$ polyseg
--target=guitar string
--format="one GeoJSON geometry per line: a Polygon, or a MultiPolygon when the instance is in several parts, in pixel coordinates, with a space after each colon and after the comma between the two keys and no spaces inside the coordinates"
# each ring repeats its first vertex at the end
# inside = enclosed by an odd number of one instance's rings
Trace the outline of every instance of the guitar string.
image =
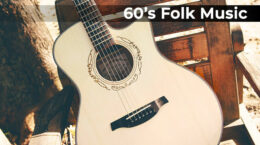
{"type": "MultiPolygon", "coordinates": [[[[126,101],[131,110],[132,110],[130,104],[128,102],[130,101],[127,99],[127,98],[131,99],[130,98],[134,99],[132,101],[134,100],[134,104],[137,104],[135,99],[131,97],[129,97],[129,95],[128,96],[126,99],[126,101]]],[[[120,56],[122,60],[122,55],[120,55],[120,52],[121,51],[117,51],[117,54],[119,54],[118,56],[120,56]]],[[[112,41],[105,41],[106,45],[108,43],[106,42],[110,42],[111,45],[111,42],[112,41]]],[[[92,13],[92,15],[96,10],[93,10],[94,12],[90,12],[92,13]]],[[[129,93],[128,92],[126,88],[126,93],[129,94],[129,93]]],[[[124,95],[125,96],[124,92],[122,90],[122,92],[124,95]]],[[[140,118],[139,114],[136,115],[140,118]]],[[[90,19],[94,20],[96,18],[91,19],[93,18],[90,19]]],[[[134,96],[135,95],[130,95],[130,96],[134,96]]],[[[126,62],[125,65],[127,66],[126,62]]],[[[112,46],[113,49],[113,45],[110,46],[112,46]]],[[[120,65],[123,66],[123,64],[120,65]]],[[[129,68],[127,67],[126,67],[127,69],[129,68]]],[[[127,75],[126,72],[125,75],[127,75]]],[[[114,54],[113,52],[112,54],[114,54]]]]}
{"type": "MultiPolygon", "coordinates": [[[[132,95],[128,95],[130,94],[127,92],[127,89],[125,89],[126,91],[125,93],[123,90],[121,92],[125,98],[126,101],[128,106],[130,107],[130,110],[133,110],[130,103],[132,101],[127,100],[132,98],[134,100],[132,95]]],[[[96,17],[98,20],[104,22],[99,11],[97,11],[94,9],[92,10],[96,12],[90,13],[95,17],[94,13],[98,13],[97,15],[101,16],[99,17],[96,17]]],[[[104,43],[107,45],[111,46],[114,50],[118,50],[117,46],[112,44],[111,41],[105,41],[104,43]]],[[[122,56],[120,52],[121,51],[115,51],[115,53],[111,53],[111,50],[110,52],[113,56],[115,58],[117,57],[114,55],[119,54],[118,56],[121,57],[122,60],[123,60],[122,56]]],[[[119,64],[120,64],[122,68],[125,68],[121,60],[120,62],[119,60],[119,64]]],[[[124,73],[125,77],[126,76],[128,75],[126,71],[124,70],[126,69],[122,69],[124,73]]],[[[97,9],[96,4],[92,4],[96,9],[97,9]]],[[[124,62],[127,69],[128,69],[127,64],[126,65],[125,61],[122,61],[124,62]]],[[[137,106],[135,100],[134,103],[131,103],[136,105],[134,106],[137,106]]],[[[137,111],[137,110],[136,111],[132,111],[130,112],[136,113],[137,111]]],[[[138,118],[142,118],[138,115],[140,114],[137,114],[138,118]]],[[[105,27],[106,31],[109,32],[107,29],[107,27],[105,27]]],[[[117,66],[118,66],[117,60],[116,62],[117,66]]],[[[134,117],[136,121],[136,117],[134,115],[134,117]]],[[[123,75],[122,79],[124,77],[123,75]]],[[[93,20],[96,18],[92,19],[93,20]]],[[[128,71],[130,72],[129,69],[128,71]]],[[[106,48],[105,50],[107,50],[106,48]]]]}
{"type": "MultiPolygon", "coordinates": [[[[136,107],[137,105],[135,104],[138,104],[134,96],[136,95],[129,95],[128,89],[130,88],[125,88],[126,93],[125,91],[126,95],[127,94],[126,96],[129,96],[125,99],[129,100],[127,98],[131,99],[132,100],[133,103],[134,101],[133,105],[134,103],[136,107]]],[[[121,61],[120,60],[121,64],[122,67],[127,69],[127,71],[131,73],[128,67],[127,66],[126,61],[121,61]],[[123,63],[124,63],[126,67],[124,67],[123,63]]],[[[116,56],[118,56],[123,60],[122,56],[120,52],[121,51],[117,51],[115,52],[117,53],[112,53],[115,58],[115,56],[116,54],[120,54],[116,56]]],[[[114,48],[118,49],[116,45],[111,44],[111,43],[112,42],[108,41],[104,43],[110,42],[110,47],[111,45],[113,49],[114,48]]],[[[126,71],[125,70],[124,68],[123,71],[124,71],[126,76],[128,75],[126,71]]],[[[97,11],[95,12],[99,13],[100,16],[102,16],[100,13],[100,11],[97,11]]],[[[142,118],[139,116],[139,113],[137,114],[138,118],[142,118]]],[[[143,112],[139,112],[143,115],[144,116],[143,112]]],[[[132,112],[134,113],[138,111],[137,109],[136,111],[132,112]]],[[[148,113],[146,109],[145,111],[147,113],[148,113]]],[[[104,20],[102,19],[101,19],[102,21],[104,20]]],[[[124,93],[124,91],[121,92],[124,93]]],[[[98,17],[101,18],[103,17],[98,17]]],[[[127,101],[130,102],[131,102],[131,101],[127,101]]],[[[96,6],[95,4],[94,6],[96,6]]],[[[107,30],[107,27],[106,28],[107,30]]]]}
{"type": "MultiPolygon", "coordinates": [[[[130,106],[128,99],[127,101],[127,97],[125,97],[126,95],[122,92],[121,92],[123,95],[126,101],[127,105],[128,106],[130,110],[132,110],[131,105],[130,106]]],[[[118,68],[119,70],[118,65],[117,63],[117,67],[116,72],[118,74],[118,78],[120,76],[120,74],[117,70],[118,68]]],[[[91,18],[89,19],[95,22],[94,19],[95,21],[95,18],[93,19],[92,20],[91,15],[88,16],[91,18]]],[[[109,41],[104,40],[105,43],[100,43],[103,45],[107,42],[111,42],[109,41]]],[[[122,79],[124,77],[121,75],[122,78],[120,78],[118,79],[122,79]]],[[[105,49],[106,53],[108,52],[106,50],[108,49],[105,49]]],[[[110,57],[109,55],[110,60],[112,61],[110,57]]],[[[98,38],[96,36],[93,37],[98,38]]],[[[115,75],[114,77],[117,79],[115,75]]],[[[121,93],[119,91],[116,92],[121,93]]],[[[96,9],[92,10],[95,11],[95,10],[96,9]]],[[[102,48],[101,50],[103,51],[102,48]]],[[[111,65],[110,66],[111,68],[111,65]]],[[[113,69],[112,70],[113,72],[113,69]]]]}
{"type": "MultiPolygon", "coordinates": [[[[128,115],[129,118],[129,113],[125,105],[124,104],[123,100],[118,91],[117,93],[122,104],[124,108],[128,115]]],[[[109,72],[106,67],[107,66],[103,66],[105,67],[108,74],[111,80],[113,80],[109,72]]],[[[101,61],[105,64],[102,57],[100,57],[101,61]]],[[[129,119],[132,121],[132,118],[129,119]]],[[[102,53],[104,54],[103,50],[102,53]]],[[[80,4],[80,6],[81,6],[81,5],[80,4]]],[[[84,14],[85,14],[85,13],[84,12],[84,14]]],[[[81,15],[81,14],[80,13],[80,15],[81,15]]],[[[84,24],[84,26],[85,26],[85,25],[84,24]]],[[[112,71],[112,73],[113,73],[113,72],[112,71]]],[[[115,78],[115,75],[114,76],[115,78]]]]}
{"type": "MultiPolygon", "coordinates": [[[[81,7],[84,2],[88,2],[86,1],[82,2],[81,4],[76,4],[78,3],[74,2],[78,0],[73,0],[74,4],[75,4],[77,9],[79,8],[77,7],[81,7]]],[[[119,97],[121,102],[122,103],[125,110],[129,115],[128,109],[127,111],[125,104],[124,106],[124,104],[120,95],[118,94],[119,97]]],[[[104,67],[108,74],[110,79],[113,80],[110,73],[109,72],[107,67],[105,66],[107,65],[104,65],[104,67]]],[[[102,57],[100,57],[100,58],[103,63],[104,64],[105,64],[104,61],[102,57]]],[[[81,19],[83,17],[79,11],[79,15],[81,16],[81,19]]]]}
{"type": "MultiPolygon", "coordinates": [[[[124,69],[122,69],[123,71],[125,76],[127,76],[128,74],[127,72],[129,72],[131,73],[131,71],[127,66],[126,61],[124,61],[124,60],[121,53],[119,52],[121,51],[115,51],[115,53],[112,53],[112,54],[115,59],[117,55],[118,56],[121,58],[121,62],[119,59],[119,64],[120,64],[122,68],[125,68],[127,69],[127,71],[124,69]],[[125,67],[123,66],[125,65],[125,67]],[[123,64],[124,62],[124,65],[123,64]]],[[[125,99],[129,101],[126,102],[132,102],[130,101],[127,98],[131,99],[134,105],[137,106],[138,103],[137,102],[134,96],[135,95],[128,95],[131,93],[129,93],[127,88],[125,88],[126,94],[127,95],[124,95],[128,97],[125,99]]],[[[101,20],[99,21],[103,21],[102,16],[100,12],[101,11],[95,11],[95,9],[92,10],[96,12],[94,13],[98,13],[97,15],[101,16],[99,17],[97,18],[101,20]]],[[[109,41],[105,41],[106,44],[111,43],[108,45],[113,46],[111,47],[117,50],[118,49],[116,45],[114,45],[109,41]]],[[[141,118],[139,114],[139,113],[137,115],[139,119],[141,118]]],[[[96,4],[92,4],[94,5],[97,10],[98,8],[96,6],[96,4]]],[[[107,27],[105,27],[106,31],[110,32],[107,29],[107,27]]],[[[139,110],[135,110],[135,111],[132,112],[135,113],[139,110]]],[[[147,113],[147,110],[144,111],[147,113]]],[[[127,104],[130,106],[132,105],[127,104]]],[[[124,93],[124,91],[121,92],[124,93]]],[[[144,112],[139,112],[141,113],[142,113],[144,112]]],[[[143,114],[142,114],[143,116],[145,115],[143,114]]],[[[131,107],[130,109],[132,110],[131,107]]]]}
{"type": "MultiPolygon", "coordinates": [[[[129,112],[127,111],[126,106],[125,106],[121,97],[118,91],[117,90],[118,95],[120,98],[121,103],[123,104],[124,108],[128,115],[129,117],[129,112]]],[[[105,65],[106,70],[108,73],[111,80],[113,80],[109,72],[106,67],[105,65]]],[[[85,15],[86,16],[82,16],[81,13],[79,13],[81,16],[83,18],[88,15],[85,14],[85,11],[83,11],[85,15]]],[[[112,72],[113,73],[115,78],[116,80],[117,78],[115,76],[115,74],[113,72],[113,68],[112,70],[111,68],[112,72]]],[[[101,56],[101,60],[104,64],[103,58],[101,56]]],[[[83,5],[79,5],[75,3],[76,6],[80,6],[80,7],[83,5]]],[[[129,107],[130,107],[130,106],[127,100],[126,101],[127,103],[129,107]]],[[[103,54],[104,56],[104,53],[102,49],[101,50],[101,51],[103,54]]],[[[132,121],[131,117],[130,120],[132,121]]],[[[84,4],[84,3],[85,2],[81,3],[84,4]]],[[[89,1],[84,1],[87,2],[89,1]]],[[[130,109],[132,110],[131,107],[130,109]]]]}

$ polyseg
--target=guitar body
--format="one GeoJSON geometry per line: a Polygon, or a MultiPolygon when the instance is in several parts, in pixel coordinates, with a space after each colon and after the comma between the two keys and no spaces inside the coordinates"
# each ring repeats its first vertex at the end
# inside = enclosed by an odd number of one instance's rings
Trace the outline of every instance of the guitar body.
{"type": "Polygon", "coordinates": [[[165,59],[158,51],[153,39],[151,27],[149,22],[137,22],[124,29],[116,30],[112,28],[108,28],[116,43],[126,48],[132,55],[133,62],[131,71],[128,76],[119,81],[112,81],[104,78],[99,72],[97,68],[97,54],[81,22],[73,25],[56,40],[54,47],[54,57],[57,64],[72,80],[76,85],[80,94],[80,105],[76,133],[76,143],[79,145],[215,145],[219,143],[223,124],[221,108],[217,99],[211,88],[199,77],[194,73],[176,64],[165,59]]]}

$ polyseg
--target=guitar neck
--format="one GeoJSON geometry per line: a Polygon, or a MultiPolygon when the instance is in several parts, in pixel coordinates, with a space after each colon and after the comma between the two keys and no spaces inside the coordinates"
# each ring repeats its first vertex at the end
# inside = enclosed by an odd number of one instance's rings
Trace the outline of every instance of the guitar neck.
{"type": "Polygon", "coordinates": [[[96,51],[99,52],[108,47],[114,44],[112,43],[114,42],[105,22],[104,21],[102,16],[94,0],[73,0],[76,7],[77,13],[78,13],[83,24],[85,28],[85,29],[89,36],[96,51]]]}

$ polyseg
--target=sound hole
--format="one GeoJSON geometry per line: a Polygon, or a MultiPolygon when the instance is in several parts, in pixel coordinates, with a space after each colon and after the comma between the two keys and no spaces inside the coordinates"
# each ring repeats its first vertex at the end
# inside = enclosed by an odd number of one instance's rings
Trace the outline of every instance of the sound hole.
{"type": "Polygon", "coordinates": [[[128,76],[130,74],[133,67],[133,58],[130,52],[124,47],[120,45],[114,45],[99,52],[96,63],[97,69],[100,75],[104,78],[110,81],[118,81],[122,80],[128,76]]]}

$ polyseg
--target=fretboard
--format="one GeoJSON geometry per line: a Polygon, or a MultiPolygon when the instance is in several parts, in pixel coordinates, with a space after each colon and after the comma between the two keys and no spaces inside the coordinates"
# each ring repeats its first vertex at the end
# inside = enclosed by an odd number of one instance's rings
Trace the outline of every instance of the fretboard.
{"type": "Polygon", "coordinates": [[[108,29],[96,4],[94,1],[95,0],[73,0],[76,7],[77,11],[84,26],[89,36],[96,51],[100,52],[101,51],[109,46],[110,46],[113,44],[113,40],[111,35],[108,29]]]}

